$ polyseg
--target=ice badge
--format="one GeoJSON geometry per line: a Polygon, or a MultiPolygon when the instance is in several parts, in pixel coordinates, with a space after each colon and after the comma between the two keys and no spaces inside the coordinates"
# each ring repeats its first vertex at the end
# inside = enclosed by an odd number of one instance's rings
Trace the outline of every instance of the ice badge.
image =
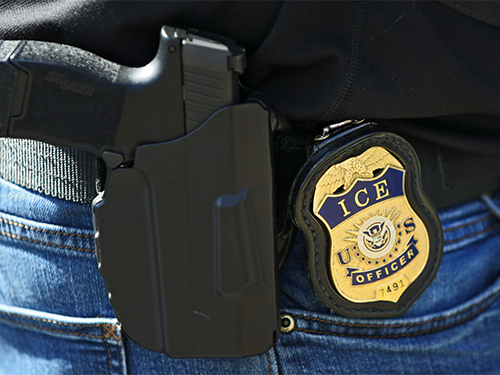
{"type": "Polygon", "coordinates": [[[301,175],[306,178],[297,191],[295,209],[296,221],[307,237],[309,278],[317,294],[330,308],[348,316],[368,317],[395,316],[406,311],[433,279],[441,260],[442,236],[437,215],[421,190],[416,156],[408,143],[398,136],[388,133],[377,133],[349,141],[348,145],[342,145],[342,138],[319,150],[308,164],[313,169],[301,175]]]}
{"type": "Polygon", "coordinates": [[[429,255],[429,239],[427,231],[422,221],[410,206],[404,193],[404,183],[405,172],[401,164],[382,147],[372,147],[362,154],[330,167],[317,183],[313,203],[314,214],[319,217],[328,229],[330,237],[329,273],[339,293],[345,298],[353,302],[386,301],[397,302],[406,288],[417,279],[427,262],[429,255]],[[335,194],[338,189],[343,187],[342,192],[335,194]],[[379,171],[377,177],[373,177],[375,171],[379,171]]]}

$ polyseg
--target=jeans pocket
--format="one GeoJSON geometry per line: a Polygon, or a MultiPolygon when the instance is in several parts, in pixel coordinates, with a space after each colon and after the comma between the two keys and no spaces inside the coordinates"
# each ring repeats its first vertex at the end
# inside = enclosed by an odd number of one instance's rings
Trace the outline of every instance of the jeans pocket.
{"type": "MultiPolygon", "coordinates": [[[[94,252],[93,233],[92,229],[44,222],[39,218],[33,219],[4,212],[0,210],[0,304],[48,312],[65,316],[90,317],[101,316],[114,317],[103,282],[99,274],[96,256],[94,252]]],[[[52,203],[41,201],[46,205],[54,207],[52,203]]],[[[42,206],[37,201],[37,207],[42,206]]]]}
{"type": "Polygon", "coordinates": [[[410,309],[407,313],[398,318],[382,319],[354,319],[333,314],[313,295],[298,271],[299,255],[292,256],[289,265],[293,270],[282,270],[282,313],[289,316],[282,321],[292,324],[288,333],[282,333],[276,350],[277,364],[283,374],[308,373],[354,373],[393,374],[416,373],[434,374],[451,373],[491,373],[500,374],[500,277],[500,221],[487,210],[481,201],[475,202],[441,212],[445,244],[443,260],[435,280],[410,309]]]}
{"type": "Polygon", "coordinates": [[[440,373],[498,373],[500,361],[500,343],[498,337],[500,326],[500,277],[492,285],[479,295],[459,305],[441,312],[417,317],[390,319],[354,319],[293,309],[282,312],[290,317],[295,327],[288,333],[282,333],[277,350],[283,373],[295,373],[299,370],[305,373],[423,373],[429,374],[440,373]]]}
{"type": "Polygon", "coordinates": [[[31,374],[84,373],[117,374],[126,372],[123,339],[119,323],[114,316],[104,285],[98,271],[93,241],[93,232],[89,223],[90,207],[47,197],[0,180],[0,373],[11,374],[31,374]]]}
{"type": "Polygon", "coordinates": [[[123,339],[120,327],[116,319],[108,318],[77,318],[47,313],[29,309],[0,305],[0,373],[9,374],[42,374],[77,373],[126,374],[123,339]]]}

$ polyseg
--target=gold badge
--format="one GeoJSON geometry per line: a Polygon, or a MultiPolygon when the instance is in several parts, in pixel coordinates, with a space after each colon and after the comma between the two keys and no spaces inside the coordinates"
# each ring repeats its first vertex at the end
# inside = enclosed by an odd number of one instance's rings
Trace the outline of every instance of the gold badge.
{"type": "Polygon", "coordinates": [[[438,216],[423,192],[419,180],[419,166],[415,153],[409,144],[397,135],[385,132],[376,132],[377,127],[365,125],[344,134],[339,134],[318,147],[299,175],[300,183],[296,182],[294,189],[294,210],[296,223],[305,235],[308,247],[307,268],[311,282],[318,296],[332,309],[344,315],[369,317],[394,316],[404,313],[432,281],[438,269],[442,254],[442,235],[438,216]]]}
{"type": "Polygon", "coordinates": [[[414,282],[426,265],[429,253],[429,240],[426,228],[405,197],[403,184],[405,172],[401,164],[387,151],[380,147],[372,147],[359,156],[350,158],[343,162],[332,166],[317,183],[313,202],[314,212],[329,229],[330,239],[329,271],[336,288],[343,297],[353,302],[386,301],[397,302],[404,290],[414,282]],[[333,194],[342,187],[342,193],[333,194]],[[380,171],[375,178],[374,171],[380,171]]]}

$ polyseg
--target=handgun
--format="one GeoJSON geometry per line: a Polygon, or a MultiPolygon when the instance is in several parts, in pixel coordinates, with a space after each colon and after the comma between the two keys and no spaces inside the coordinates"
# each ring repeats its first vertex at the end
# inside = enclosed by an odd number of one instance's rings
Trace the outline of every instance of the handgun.
{"type": "Polygon", "coordinates": [[[239,76],[245,69],[245,52],[233,40],[193,31],[162,27],[157,55],[148,65],[139,68],[123,66],[76,47],[40,41],[1,41],[0,49],[0,136],[33,139],[63,147],[84,149],[102,157],[106,167],[106,179],[103,188],[92,203],[97,261],[116,315],[126,335],[142,347],[174,357],[239,357],[260,354],[271,348],[277,341],[279,326],[271,138],[270,112],[259,103],[240,103],[239,76]]]}

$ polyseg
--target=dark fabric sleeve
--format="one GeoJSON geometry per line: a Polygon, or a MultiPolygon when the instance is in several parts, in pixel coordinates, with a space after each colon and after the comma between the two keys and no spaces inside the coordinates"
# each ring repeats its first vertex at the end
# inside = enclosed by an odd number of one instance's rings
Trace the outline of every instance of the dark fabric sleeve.
{"type": "MultiPolygon", "coordinates": [[[[492,142],[492,135],[498,136],[500,109],[500,28],[476,20],[435,1],[400,1],[376,2],[372,1],[246,2],[209,1],[195,2],[66,0],[62,1],[4,1],[0,2],[0,37],[4,39],[36,39],[68,44],[88,50],[118,63],[134,66],[144,65],[152,59],[157,48],[159,28],[163,25],[194,28],[231,37],[248,49],[248,68],[242,80],[253,96],[258,97],[283,116],[306,123],[304,130],[309,130],[311,122],[325,122],[354,118],[389,120],[447,118],[426,126],[427,135],[436,126],[440,132],[461,133],[466,139],[471,131],[477,134],[476,147],[480,149],[482,140],[492,142]],[[454,120],[465,114],[483,116],[459,127],[454,120]],[[488,118],[487,130],[483,125],[483,118],[488,118]]],[[[403,127],[399,121],[396,126],[404,132],[406,127],[417,134],[421,121],[407,121],[403,127]]]]}

